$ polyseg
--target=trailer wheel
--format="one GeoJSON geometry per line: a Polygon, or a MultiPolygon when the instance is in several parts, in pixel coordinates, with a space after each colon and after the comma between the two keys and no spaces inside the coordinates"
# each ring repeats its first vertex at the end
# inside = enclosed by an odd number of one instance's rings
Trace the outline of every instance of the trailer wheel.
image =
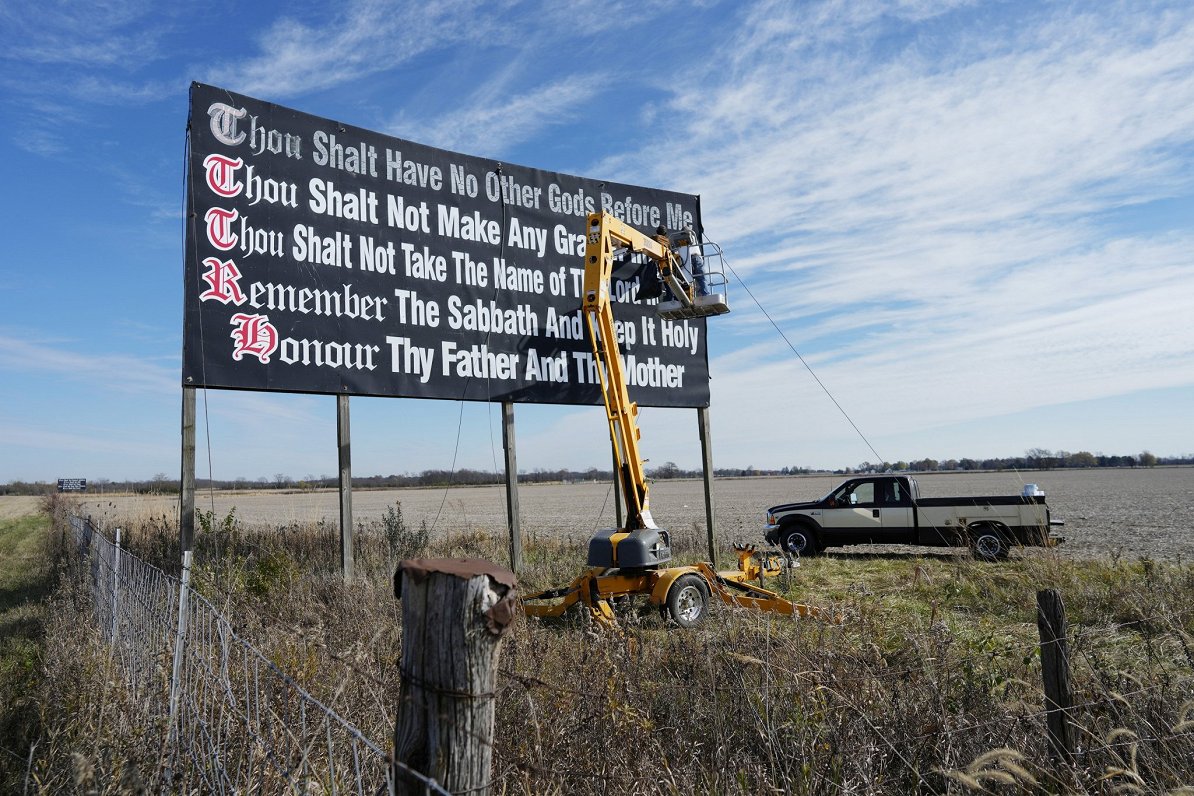
{"type": "Polygon", "coordinates": [[[974,557],[979,560],[988,561],[1001,561],[1007,559],[1009,552],[1009,546],[1005,537],[995,528],[991,526],[980,526],[970,530],[971,548],[974,557]]]}
{"type": "Polygon", "coordinates": [[[668,614],[673,621],[682,627],[693,627],[702,623],[708,614],[709,598],[709,590],[704,578],[694,573],[688,573],[679,577],[672,585],[668,592],[666,601],[668,614]]]}
{"type": "Polygon", "coordinates": [[[817,541],[815,536],[805,528],[800,526],[794,526],[781,531],[782,547],[786,553],[801,556],[811,556],[816,554],[819,550],[817,541]]]}

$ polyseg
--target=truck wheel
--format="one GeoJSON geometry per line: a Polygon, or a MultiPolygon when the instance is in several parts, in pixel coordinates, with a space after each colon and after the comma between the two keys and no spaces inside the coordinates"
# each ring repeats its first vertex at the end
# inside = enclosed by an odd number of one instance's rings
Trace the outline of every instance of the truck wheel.
{"type": "Polygon", "coordinates": [[[805,528],[795,527],[781,531],[782,546],[786,553],[801,556],[812,556],[818,552],[818,545],[815,536],[805,528]]]}
{"type": "Polygon", "coordinates": [[[694,627],[702,623],[708,614],[709,590],[704,578],[694,572],[681,575],[672,585],[667,594],[667,611],[672,620],[682,627],[694,627]]]}
{"type": "Polygon", "coordinates": [[[1004,536],[995,529],[989,526],[984,526],[971,530],[971,550],[976,559],[986,561],[998,561],[1005,560],[1009,553],[1009,546],[1004,536]]]}

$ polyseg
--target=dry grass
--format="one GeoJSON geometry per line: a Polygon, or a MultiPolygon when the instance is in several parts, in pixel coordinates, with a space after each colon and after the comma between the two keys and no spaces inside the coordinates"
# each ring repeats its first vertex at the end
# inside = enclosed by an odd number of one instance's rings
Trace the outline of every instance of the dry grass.
{"type": "MultiPolygon", "coordinates": [[[[511,794],[732,793],[828,794],[861,793],[1055,792],[1061,789],[1046,749],[1035,619],[1035,590],[1056,586],[1067,603],[1080,750],[1074,778],[1080,791],[1095,793],[1166,793],[1194,783],[1194,568],[1188,564],[1106,560],[1079,563],[1053,555],[1020,556],[1000,566],[941,556],[872,555],[807,560],[785,591],[801,601],[840,607],[849,621],[835,626],[725,609],[695,632],[668,628],[654,611],[631,607],[622,611],[623,636],[598,633],[578,616],[555,622],[519,621],[503,645],[495,754],[496,792],[511,794]]],[[[383,517],[357,529],[357,583],[345,586],[337,576],[337,530],[327,521],[246,527],[232,515],[209,515],[197,537],[197,587],[232,615],[240,631],[303,685],[379,742],[389,741],[398,691],[396,659],[401,642],[400,612],[389,581],[398,558],[411,555],[474,556],[504,561],[504,539],[461,522],[430,538],[420,538],[420,523],[383,517]]],[[[30,792],[127,792],[152,778],[157,758],[144,742],[155,730],[138,723],[136,705],[124,703],[100,648],[80,627],[79,595],[63,590],[47,619],[42,735],[34,755],[30,792]]],[[[523,591],[568,581],[583,562],[575,542],[542,536],[527,543],[523,591]]],[[[177,529],[164,516],[122,519],[131,550],[168,570],[177,569],[177,529]]]]}
{"type": "Polygon", "coordinates": [[[26,766],[26,755],[39,730],[39,714],[36,696],[42,659],[42,642],[45,617],[44,602],[52,588],[53,582],[47,563],[52,557],[47,549],[50,525],[49,518],[35,510],[31,513],[19,513],[9,516],[0,516],[0,707],[0,791],[6,792],[9,785],[20,781],[26,766]]]}

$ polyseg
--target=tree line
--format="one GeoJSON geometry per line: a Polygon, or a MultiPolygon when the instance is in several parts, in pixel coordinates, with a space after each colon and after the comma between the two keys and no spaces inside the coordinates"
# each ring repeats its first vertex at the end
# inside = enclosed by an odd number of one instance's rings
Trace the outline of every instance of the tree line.
{"type": "MultiPolygon", "coordinates": [[[[778,468],[715,468],[714,477],[742,477],[901,472],[973,471],[1074,469],[1106,467],[1123,468],[1194,464],[1194,455],[1159,457],[1147,451],[1134,455],[1109,455],[1032,448],[1022,456],[979,459],[968,458],[939,460],[927,457],[919,460],[875,463],[863,462],[855,466],[832,470],[793,466],[778,468]]],[[[504,473],[464,468],[456,470],[431,469],[415,474],[354,476],[353,487],[357,489],[415,487],[473,486],[505,483],[504,473]]],[[[279,473],[270,478],[263,476],[253,480],[242,477],[229,480],[196,479],[196,490],[309,490],[335,488],[339,484],[335,475],[308,475],[300,479],[279,473]]],[[[97,478],[88,480],[87,494],[122,493],[155,494],[176,494],[180,488],[179,480],[160,473],[146,480],[116,480],[97,478]]],[[[583,470],[537,468],[519,472],[519,483],[570,483],[613,480],[612,470],[595,468],[583,470]]],[[[16,480],[0,486],[0,495],[39,495],[56,491],[56,482],[16,480]]],[[[702,477],[701,469],[684,469],[670,461],[646,471],[653,480],[702,477]]]]}
{"type": "Polygon", "coordinates": [[[1159,465],[1185,465],[1194,464],[1194,455],[1170,457],[1159,457],[1147,450],[1135,455],[1116,455],[1094,454],[1088,451],[1070,452],[1062,450],[1052,451],[1041,448],[1034,448],[1027,451],[1024,456],[980,459],[965,458],[940,460],[929,458],[908,462],[878,463],[863,462],[854,468],[846,468],[844,472],[889,472],[971,471],[1023,469],[1029,470],[1076,469],[1108,467],[1115,468],[1152,467],[1159,465]]]}

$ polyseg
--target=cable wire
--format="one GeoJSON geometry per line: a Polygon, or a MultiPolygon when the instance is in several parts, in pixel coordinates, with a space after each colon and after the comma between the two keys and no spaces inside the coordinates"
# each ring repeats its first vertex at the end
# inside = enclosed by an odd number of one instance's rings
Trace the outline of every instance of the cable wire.
{"type": "Polygon", "coordinates": [[[722,260],[725,266],[731,273],[805,368],[866,445],[881,463],[887,460],[879,454],[869,440],[808,363],[792,343],[783,331],[746,284],[742,278],[723,255],[722,260]]]}

